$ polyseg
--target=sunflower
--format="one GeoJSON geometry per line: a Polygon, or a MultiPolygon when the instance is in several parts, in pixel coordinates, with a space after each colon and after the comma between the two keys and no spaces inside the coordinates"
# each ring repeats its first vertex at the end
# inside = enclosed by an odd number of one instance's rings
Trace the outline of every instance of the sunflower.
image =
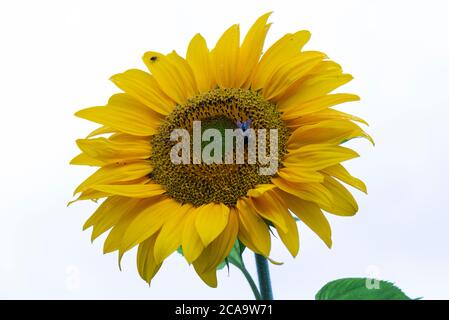
{"type": "Polygon", "coordinates": [[[350,174],[340,163],[358,157],[357,153],[341,144],[358,136],[372,140],[356,123],[364,120],[331,108],[337,104],[359,100],[358,95],[331,92],[350,81],[352,76],[343,72],[341,67],[321,52],[302,50],[310,37],[308,30],[286,34],[262,54],[265,38],[270,25],[268,12],[256,21],[241,43],[239,25],[234,25],[225,31],[212,50],[208,49],[205,39],[197,33],[189,44],[185,58],[174,51],[166,55],[152,51],[144,53],[143,60],[150,72],[132,69],[111,77],[112,82],[123,91],[110,97],[108,104],[80,110],[75,115],[102,125],[83,139],[76,140],[81,152],[70,164],[100,167],[75,189],[76,200],[104,200],[83,227],[93,227],[92,240],[109,231],[103,247],[105,253],[118,251],[119,261],[124,253],[137,246],[137,269],[142,278],[149,283],[167,257],[180,248],[185,258],[205,283],[212,287],[217,286],[216,269],[226,258],[237,241],[261,256],[270,257],[271,235],[275,231],[290,253],[295,257],[299,249],[299,238],[296,220],[300,220],[317,234],[329,248],[332,244],[330,224],[322,211],[341,216],[352,216],[359,210],[355,200],[342,182],[366,193],[365,183],[350,174]],[[261,164],[203,164],[174,164],[169,155],[174,144],[169,133],[179,128],[191,131],[194,121],[202,121],[204,128],[229,129],[245,126],[255,129],[277,129],[279,168],[272,174],[260,174],[261,164]]]}

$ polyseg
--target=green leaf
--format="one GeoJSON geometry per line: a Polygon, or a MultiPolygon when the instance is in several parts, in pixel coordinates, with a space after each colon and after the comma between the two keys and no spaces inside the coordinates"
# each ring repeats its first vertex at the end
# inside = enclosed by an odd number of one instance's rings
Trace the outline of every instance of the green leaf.
{"type": "Polygon", "coordinates": [[[406,295],[397,287],[392,283],[387,281],[365,278],[344,278],[329,282],[322,288],[318,292],[315,297],[316,300],[410,300],[410,298],[406,295]]]}

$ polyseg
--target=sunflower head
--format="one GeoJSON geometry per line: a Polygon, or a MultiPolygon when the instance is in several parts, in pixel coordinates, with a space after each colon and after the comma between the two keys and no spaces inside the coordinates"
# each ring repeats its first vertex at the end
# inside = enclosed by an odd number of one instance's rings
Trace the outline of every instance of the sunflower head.
{"type": "MultiPolygon", "coordinates": [[[[151,161],[154,169],[151,175],[155,182],[165,186],[168,195],[182,203],[190,203],[196,206],[212,203],[222,203],[228,206],[235,206],[239,198],[243,197],[258,184],[270,184],[270,175],[260,175],[260,162],[248,163],[249,154],[248,149],[242,144],[242,161],[237,161],[233,148],[227,148],[232,152],[226,153],[226,143],[221,144],[217,161],[210,163],[202,161],[195,161],[193,151],[187,164],[172,163],[171,151],[177,142],[171,141],[170,136],[173,131],[179,128],[187,129],[190,137],[194,137],[193,128],[195,121],[201,124],[201,129],[199,133],[202,137],[207,130],[214,129],[220,132],[221,142],[226,141],[226,130],[233,131],[238,128],[245,132],[252,129],[274,128],[280,132],[280,146],[277,150],[276,159],[281,158],[286,151],[285,147],[288,134],[288,130],[281,119],[281,114],[273,103],[266,101],[259,93],[239,88],[216,88],[192,98],[183,106],[176,107],[161,126],[158,134],[153,137],[151,161]],[[226,164],[223,158],[227,156],[233,157],[226,164]]],[[[205,151],[207,144],[202,141],[200,152],[205,151]]],[[[193,150],[193,141],[189,141],[189,149],[193,150]]],[[[254,146],[257,154],[257,139],[254,139],[254,146]]],[[[228,140],[228,146],[235,145],[234,141],[228,140]]],[[[198,157],[203,156],[203,152],[198,157]]]]}
{"type": "Polygon", "coordinates": [[[330,247],[332,243],[330,226],[323,212],[345,216],[354,215],[358,209],[356,201],[343,183],[366,192],[365,183],[349,174],[341,163],[356,157],[358,153],[340,144],[356,137],[371,139],[357,124],[361,119],[334,109],[334,105],[359,99],[357,95],[331,92],[353,78],[322,52],[303,50],[310,37],[308,30],[287,34],[262,53],[266,34],[270,26],[267,13],[259,18],[240,42],[239,25],[230,26],[210,51],[202,35],[196,34],[191,41],[185,58],[174,52],[167,54],[148,52],[143,55],[143,60],[149,71],[131,69],[110,78],[124,92],[113,95],[105,106],[97,106],[81,110],[75,115],[102,125],[85,138],[76,141],[82,152],[72,160],[71,164],[97,166],[97,170],[76,188],[77,200],[105,199],[83,227],[93,227],[92,240],[109,230],[103,252],[119,251],[119,257],[136,245],[138,273],[149,283],[166,258],[180,247],[188,262],[208,285],[216,287],[216,267],[224,261],[237,241],[256,253],[266,257],[270,256],[271,240],[270,231],[275,230],[291,254],[295,256],[300,248],[296,218],[309,227],[330,247]],[[183,161],[174,161],[174,157],[182,156],[183,161]]]}

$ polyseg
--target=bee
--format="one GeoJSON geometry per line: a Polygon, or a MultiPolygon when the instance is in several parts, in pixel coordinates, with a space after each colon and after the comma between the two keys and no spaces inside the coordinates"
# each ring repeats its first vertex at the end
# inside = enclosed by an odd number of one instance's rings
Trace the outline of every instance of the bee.
{"type": "Polygon", "coordinates": [[[243,132],[244,139],[244,143],[246,144],[248,143],[248,139],[250,134],[250,131],[248,131],[252,122],[252,119],[249,119],[249,120],[241,122],[242,121],[237,121],[236,123],[237,127],[241,129],[243,132]]]}

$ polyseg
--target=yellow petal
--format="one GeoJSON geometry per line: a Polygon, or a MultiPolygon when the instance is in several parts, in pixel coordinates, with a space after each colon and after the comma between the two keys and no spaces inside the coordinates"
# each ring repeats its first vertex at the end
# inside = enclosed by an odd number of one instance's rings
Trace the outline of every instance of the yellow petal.
{"type": "Polygon", "coordinates": [[[218,86],[222,88],[231,88],[236,86],[236,74],[238,65],[239,57],[240,34],[238,25],[233,25],[226,31],[224,33],[218,41],[215,47],[212,51],[212,64],[218,86]]]}
{"type": "Polygon", "coordinates": [[[95,212],[86,222],[83,227],[84,230],[93,225],[93,229],[91,237],[92,241],[105,232],[117,224],[120,219],[137,205],[138,200],[119,197],[114,196],[107,199],[99,206],[95,212]]]}
{"type": "MultiPolygon", "coordinates": [[[[289,89],[285,91],[283,95],[278,101],[283,101],[290,98],[303,88],[308,86],[318,81],[326,81],[331,78],[335,78],[339,77],[343,75],[343,71],[340,65],[330,60],[326,59],[317,64],[308,74],[308,75],[299,81],[295,82],[289,89]]],[[[327,91],[329,92],[333,90],[327,91]]]]}
{"type": "Polygon", "coordinates": [[[99,135],[111,133],[115,132],[116,131],[112,128],[105,126],[101,126],[90,133],[86,138],[86,139],[99,135]]]}
{"type": "Polygon", "coordinates": [[[151,206],[155,203],[161,199],[155,197],[143,200],[139,199],[137,200],[133,199],[137,204],[124,212],[118,222],[116,222],[114,226],[109,233],[104,243],[103,250],[104,253],[107,253],[119,250],[121,245],[123,241],[123,238],[127,230],[130,225],[134,220],[142,211],[151,206]]]}
{"type": "MultiPolygon", "coordinates": [[[[300,81],[298,81],[287,90],[283,95],[279,102],[285,101],[299,92],[303,87],[307,87],[316,82],[321,81],[327,81],[330,79],[341,77],[343,75],[343,71],[340,65],[330,60],[322,60],[318,65],[314,67],[304,79],[300,81]]],[[[353,78],[348,78],[348,81],[353,78]]],[[[327,91],[329,92],[333,90],[327,91]]]]}
{"type": "Polygon", "coordinates": [[[160,229],[164,222],[169,220],[177,211],[181,209],[181,205],[170,198],[160,199],[158,197],[154,197],[155,201],[150,205],[142,210],[132,221],[124,234],[120,246],[120,252],[125,252],[148,238],[160,229]]]}
{"type": "Polygon", "coordinates": [[[284,262],[277,261],[270,258],[271,257],[266,257],[269,262],[275,265],[279,265],[279,266],[284,264],[284,262]]]}
{"type": "Polygon", "coordinates": [[[274,177],[276,178],[272,178],[272,182],[282,190],[286,192],[294,195],[304,200],[310,201],[316,203],[322,207],[331,207],[332,205],[333,196],[331,192],[320,183],[297,183],[291,182],[279,177],[274,177]]]}
{"type": "Polygon", "coordinates": [[[280,227],[280,226],[275,224],[276,229],[282,241],[289,251],[294,258],[298,254],[299,248],[300,243],[299,238],[298,228],[295,219],[291,215],[285,202],[272,190],[273,197],[279,204],[280,209],[277,213],[283,216],[282,217],[285,223],[285,229],[280,227]]]}
{"type": "Polygon", "coordinates": [[[333,144],[337,145],[354,138],[358,137],[362,137],[367,139],[373,143],[373,139],[356,124],[350,121],[336,120],[330,120],[300,127],[293,131],[287,142],[287,148],[290,150],[296,149],[302,146],[310,144],[333,144]]]}
{"type": "Polygon", "coordinates": [[[104,165],[104,162],[97,159],[91,157],[83,153],[81,153],[72,159],[70,162],[71,165],[81,165],[96,166],[100,166],[104,165]]]}
{"type": "Polygon", "coordinates": [[[259,215],[263,217],[266,220],[270,221],[277,227],[278,227],[285,232],[289,229],[287,229],[286,221],[284,219],[285,213],[286,211],[288,215],[288,210],[273,196],[272,191],[268,191],[261,196],[256,198],[252,198],[248,203],[253,205],[259,215]]]}
{"type": "Polygon", "coordinates": [[[92,226],[93,226],[106,215],[109,214],[110,210],[117,206],[118,204],[123,203],[127,203],[126,199],[121,197],[115,196],[107,198],[100,206],[99,206],[91,217],[87,220],[83,226],[83,230],[85,230],[92,226]]]}
{"type": "Polygon", "coordinates": [[[155,112],[131,98],[125,94],[116,94],[111,97],[107,106],[92,107],[78,111],[75,115],[82,118],[111,127],[120,131],[134,135],[141,136],[149,136],[158,132],[158,129],[161,119],[155,112]]]}
{"type": "Polygon", "coordinates": [[[185,91],[186,89],[187,99],[197,94],[198,92],[194,75],[192,70],[186,59],[185,59],[177,54],[176,51],[172,51],[171,53],[166,56],[169,61],[177,70],[181,76],[182,81],[183,80],[185,91]]]}
{"type": "MultiPolygon", "coordinates": [[[[105,197],[112,196],[114,195],[112,193],[100,191],[93,188],[89,188],[80,193],[80,194],[77,199],[69,202],[68,205],[70,205],[75,202],[83,200],[91,200],[95,202],[100,199],[105,197]]],[[[129,181],[124,181],[116,182],[116,185],[125,185],[144,184],[151,183],[151,179],[148,177],[144,177],[129,181]]]]}
{"type": "Polygon", "coordinates": [[[325,95],[331,92],[337,88],[347,83],[353,79],[352,75],[346,74],[342,74],[340,75],[319,75],[315,77],[311,77],[306,80],[302,81],[298,87],[296,87],[294,92],[295,93],[291,92],[278,101],[277,101],[279,105],[286,106],[297,106],[305,102],[325,95]]]}
{"type": "Polygon", "coordinates": [[[74,200],[69,202],[67,205],[68,206],[78,201],[87,200],[91,200],[95,202],[100,199],[106,197],[110,196],[110,194],[92,189],[88,189],[80,193],[77,199],[74,200]]]}
{"type": "Polygon", "coordinates": [[[266,192],[261,196],[257,198],[252,198],[252,204],[261,217],[272,222],[278,232],[279,236],[293,256],[297,255],[299,248],[299,237],[296,223],[290,214],[287,207],[280,197],[278,197],[274,191],[271,190],[266,192]]]}
{"type": "Polygon", "coordinates": [[[153,252],[154,252],[154,247],[157,235],[153,235],[153,236],[144,241],[139,245],[137,255],[137,266],[139,274],[147,283],[150,283],[152,279],[161,267],[162,263],[156,262],[153,252]]]}
{"type": "Polygon", "coordinates": [[[177,103],[181,105],[185,103],[187,99],[195,95],[197,91],[192,70],[185,60],[178,56],[175,51],[166,56],[159,53],[150,51],[145,53],[143,57],[143,60],[159,85],[162,90],[173,100],[177,103]]]}
{"type": "Polygon", "coordinates": [[[286,219],[288,226],[288,230],[287,232],[283,231],[280,227],[276,227],[276,229],[282,241],[289,251],[292,256],[296,257],[299,251],[299,234],[296,222],[293,217],[289,216],[286,219]]]}
{"type": "Polygon", "coordinates": [[[275,188],[275,185],[271,184],[261,184],[257,185],[252,189],[249,190],[247,194],[248,197],[258,197],[265,193],[265,192],[275,188]]]}
{"type": "Polygon", "coordinates": [[[323,96],[313,99],[303,103],[297,104],[293,101],[289,101],[289,103],[283,103],[278,105],[279,110],[283,111],[282,118],[285,120],[295,119],[304,115],[324,110],[328,108],[342,103],[361,100],[359,96],[353,94],[337,93],[323,96]]]}
{"type": "Polygon", "coordinates": [[[108,137],[108,140],[113,142],[122,143],[150,143],[152,139],[152,137],[139,136],[131,135],[126,133],[120,132],[116,132],[108,137]]]}
{"type": "Polygon", "coordinates": [[[196,208],[192,208],[186,215],[184,227],[182,234],[182,246],[183,254],[187,261],[191,263],[199,257],[204,248],[203,244],[196,228],[195,223],[197,217],[198,211],[196,208]]]}
{"type": "Polygon", "coordinates": [[[110,80],[125,92],[153,110],[163,115],[167,115],[172,111],[175,104],[159,87],[153,76],[141,70],[135,69],[130,69],[123,73],[117,74],[111,77],[110,80]]]}
{"type": "Polygon", "coordinates": [[[126,197],[137,198],[147,198],[155,196],[160,195],[166,192],[165,188],[158,184],[151,183],[149,184],[145,184],[123,185],[96,185],[92,186],[93,189],[104,192],[109,194],[118,195],[126,197]]]}
{"type": "Polygon", "coordinates": [[[119,222],[122,217],[135,208],[138,204],[138,200],[132,199],[128,199],[120,202],[117,206],[112,208],[97,221],[93,226],[91,237],[91,241],[94,241],[98,237],[111,228],[115,226],[119,222]]]}
{"type": "Polygon", "coordinates": [[[133,159],[146,159],[150,157],[151,147],[149,140],[135,139],[135,141],[121,142],[101,137],[102,138],[86,139],[79,139],[76,141],[79,148],[88,156],[92,158],[97,159],[105,163],[116,162],[133,159]]]}
{"type": "Polygon", "coordinates": [[[282,178],[288,181],[299,183],[318,182],[322,182],[324,178],[320,173],[312,170],[303,166],[299,166],[291,165],[291,163],[286,163],[287,167],[282,168],[278,170],[277,174],[282,178]]]}
{"type": "Polygon", "coordinates": [[[182,241],[182,236],[186,215],[189,210],[191,210],[192,206],[188,204],[185,204],[168,220],[164,223],[158,235],[154,248],[154,257],[157,262],[161,262],[177,249],[181,245],[182,241]]]}
{"type": "Polygon", "coordinates": [[[221,203],[208,203],[210,204],[203,205],[197,209],[198,211],[195,223],[196,228],[204,246],[208,246],[224,229],[228,222],[229,212],[229,207],[221,203]]]}
{"type": "Polygon", "coordinates": [[[326,109],[321,111],[309,114],[294,119],[284,120],[287,127],[295,129],[301,126],[316,124],[324,121],[331,120],[346,120],[359,122],[368,125],[368,123],[363,119],[350,114],[345,113],[337,110],[331,109],[326,109]]]}
{"type": "Polygon", "coordinates": [[[311,74],[310,80],[315,79],[321,79],[322,77],[335,76],[342,75],[343,73],[342,66],[337,63],[331,60],[323,60],[318,66],[314,68],[313,72],[311,74]]]}
{"type": "Polygon", "coordinates": [[[293,34],[287,34],[272,45],[262,57],[252,80],[251,89],[257,90],[265,87],[266,83],[277,69],[286,62],[298,55],[305,44],[310,38],[310,33],[307,31],[300,31],[293,34]]]}
{"type": "Polygon", "coordinates": [[[333,165],[358,157],[360,155],[351,149],[342,146],[322,144],[313,144],[309,145],[303,146],[288,153],[284,158],[283,162],[288,169],[298,167],[303,169],[320,170],[333,165]]]}
{"type": "Polygon", "coordinates": [[[336,165],[323,169],[322,172],[323,172],[340,180],[341,181],[358,189],[367,194],[367,190],[366,186],[363,181],[351,175],[340,163],[336,165]]]}
{"type": "Polygon", "coordinates": [[[267,225],[261,217],[257,213],[251,204],[247,202],[250,200],[245,198],[240,198],[237,203],[237,210],[239,221],[239,231],[238,236],[242,243],[253,251],[267,257],[269,256],[271,245],[271,240],[269,231],[267,225]]]}
{"type": "Polygon", "coordinates": [[[115,163],[104,166],[99,169],[82,183],[78,186],[74,193],[75,194],[83,191],[96,185],[112,184],[118,182],[129,181],[143,177],[148,174],[152,171],[152,167],[148,161],[134,161],[136,162],[122,163],[115,163]]]}
{"type": "Polygon", "coordinates": [[[352,195],[343,185],[333,178],[329,176],[325,176],[325,179],[323,183],[324,187],[331,192],[333,199],[331,206],[323,206],[322,208],[327,212],[342,216],[350,216],[354,215],[358,211],[358,207],[357,203],[352,195]]]}
{"type": "Polygon", "coordinates": [[[250,84],[250,77],[254,71],[254,70],[257,65],[261,55],[266,36],[271,24],[267,25],[267,21],[272,12],[269,12],[258,18],[248,32],[244,40],[240,49],[239,60],[237,71],[237,78],[236,87],[242,87],[248,89],[250,84]]]}
{"type": "Polygon", "coordinates": [[[304,52],[289,61],[287,61],[276,70],[266,83],[264,88],[262,90],[263,95],[266,100],[275,101],[292,85],[297,81],[301,79],[309,73],[325,56],[325,55],[319,52],[304,52]]]}
{"type": "Polygon", "coordinates": [[[211,65],[211,60],[210,53],[205,40],[200,34],[196,34],[192,39],[187,50],[186,59],[191,68],[195,78],[197,87],[200,92],[204,92],[208,91],[214,87],[215,83],[214,74],[211,65]]]}
{"type": "Polygon", "coordinates": [[[202,280],[209,286],[213,288],[215,288],[217,287],[217,283],[216,270],[210,270],[206,272],[199,272],[199,271],[195,269],[202,280]]]}
{"type": "Polygon", "coordinates": [[[277,192],[292,212],[314,232],[318,235],[329,248],[332,246],[331,229],[328,221],[320,209],[318,205],[301,199],[289,193],[285,192],[281,190],[277,190],[277,192]]]}
{"type": "Polygon", "coordinates": [[[236,211],[232,210],[229,215],[229,219],[227,224],[225,228],[221,234],[203,250],[202,254],[193,262],[194,267],[197,272],[202,273],[206,272],[210,270],[215,270],[220,263],[227,257],[233,246],[236,240],[238,231],[238,223],[236,211]]]}

